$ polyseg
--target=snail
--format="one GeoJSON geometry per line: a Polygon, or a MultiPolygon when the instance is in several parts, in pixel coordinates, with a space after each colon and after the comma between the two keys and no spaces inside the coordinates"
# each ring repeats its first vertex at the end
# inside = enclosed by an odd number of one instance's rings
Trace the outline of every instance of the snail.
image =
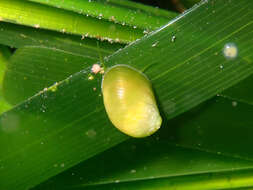
{"type": "Polygon", "coordinates": [[[102,84],[102,91],[104,104],[106,112],[112,124],[122,132],[130,136],[138,138],[149,136],[155,132],[160,128],[162,121],[156,102],[151,83],[147,77],[142,73],[138,71],[132,67],[125,65],[117,65],[110,68],[106,72],[103,77],[102,84]]]}

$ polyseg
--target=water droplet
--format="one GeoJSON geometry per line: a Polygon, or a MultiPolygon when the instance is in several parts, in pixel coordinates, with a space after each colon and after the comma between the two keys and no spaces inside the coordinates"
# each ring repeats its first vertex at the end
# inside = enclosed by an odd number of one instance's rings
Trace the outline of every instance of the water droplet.
{"type": "Polygon", "coordinates": [[[158,46],[156,45],[160,42],[158,41],[154,43],[153,42],[152,47],[158,46]]]}
{"type": "Polygon", "coordinates": [[[39,24],[35,24],[34,27],[36,28],[40,28],[40,25],[39,24]]]}
{"type": "Polygon", "coordinates": [[[136,171],[137,170],[133,169],[129,172],[132,173],[136,173],[136,171]]]}
{"type": "Polygon", "coordinates": [[[119,183],[121,181],[119,180],[115,180],[115,183],[119,183]]]}
{"type": "Polygon", "coordinates": [[[175,42],[176,38],[177,37],[173,35],[171,39],[171,42],[175,42]]]}
{"type": "Polygon", "coordinates": [[[233,43],[229,43],[225,44],[225,45],[223,49],[223,52],[224,56],[228,59],[233,59],[237,57],[238,51],[238,50],[235,44],[233,43]]]}
{"type": "Polygon", "coordinates": [[[236,107],[238,103],[236,101],[232,101],[232,106],[235,107],[236,107]]]}
{"type": "Polygon", "coordinates": [[[143,33],[144,34],[148,34],[150,32],[148,30],[144,30],[143,33]]]}
{"type": "Polygon", "coordinates": [[[93,74],[92,76],[91,74],[88,78],[88,80],[93,80],[94,78],[93,74]]]}
{"type": "Polygon", "coordinates": [[[48,90],[53,92],[57,91],[58,86],[58,82],[55,82],[53,85],[48,88],[48,90]]]}
{"type": "Polygon", "coordinates": [[[19,115],[13,114],[9,114],[9,115],[5,117],[5,116],[0,119],[0,123],[1,127],[0,126],[0,131],[2,130],[3,132],[10,133],[18,131],[20,127],[20,120],[18,116],[19,115]]]}
{"type": "Polygon", "coordinates": [[[86,134],[88,137],[93,138],[96,136],[96,131],[92,129],[91,129],[87,131],[86,134]]]}
{"type": "Polygon", "coordinates": [[[115,21],[115,17],[113,16],[111,16],[110,19],[111,21],[115,21]]]}
{"type": "Polygon", "coordinates": [[[220,69],[223,69],[225,67],[222,65],[220,65],[220,69]]]}
{"type": "Polygon", "coordinates": [[[23,34],[21,34],[19,35],[23,38],[26,38],[27,36],[23,34]]]}

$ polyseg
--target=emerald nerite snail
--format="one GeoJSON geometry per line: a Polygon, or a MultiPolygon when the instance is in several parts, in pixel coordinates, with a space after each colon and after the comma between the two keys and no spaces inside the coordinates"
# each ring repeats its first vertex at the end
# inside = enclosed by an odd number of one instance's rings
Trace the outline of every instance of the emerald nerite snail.
{"type": "Polygon", "coordinates": [[[118,65],[109,69],[105,74],[103,78],[102,85],[102,89],[104,105],[108,116],[113,125],[121,131],[126,134],[133,137],[145,137],[150,135],[157,131],[160,128],[162,121],[156,102],[155,98],[150,81],[148,80],[146,76],[133,68],[125,65],[118,65]]]}

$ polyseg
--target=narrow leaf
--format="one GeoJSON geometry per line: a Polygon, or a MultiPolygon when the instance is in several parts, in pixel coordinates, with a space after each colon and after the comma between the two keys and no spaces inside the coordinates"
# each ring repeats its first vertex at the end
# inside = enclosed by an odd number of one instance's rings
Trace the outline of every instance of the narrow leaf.
{"type": "Polygon", "coordinates": [[[99,52],[102,57],[107,56],[111,54],[120,48],[124,47],[123,45],[116,43],[111,44],[111,43],[98,41],[98,40],[87,38],[83,38],[79,36],[70,35],[41,29],[37,29],[33,28],[4,22],[0,22],[0,43],[17,48],[20,48],[26,46],[39,46],[58,49],[76,54],[86,56],[88,59],[89,57],[93,60],[99,60],[99,52]]]}
{"type": "MultiPolygon", "coordinates": [[[[92,16],[101,19],[105,19],[116,23],[120,23],[123,25],[128,25],[134,28],[140,28],[144,30],[153,30],[167,23],[170,19],[174,18],[177,14],[172,12],[163,11],[156,9],[158,13],[162,12],[166,17],[161,16],[156,14],[152,14],[155,8],[142,5],[138,3],[134,3],[135,7],[135,10],[129,9],[129,6],[124,7],[111,4],[106,1],[102,2],[98,1],[88,1],[78,0],[72,1],[50,0],[51,1],[43,0],[28,0],[31,1],[36,2],[56,7],[76,12],[80,14],[92,16]],[[148,10],[144,12],[138,10],[142,10],[146,9],[148,10]]],[[[130,5],[134,2],[126,1],[125,2],[126,5],[130,5]]]]}
{"type": "Polygon", "coordinates": [[[43,5],[36,3],[29,2],[25,0],[12,0],[11,2],[7,0],[0,0],[0,16],[1,20],[7,21],[13,23],[31,26],[37,28],[42,28],[47,29],[74,34],[83,35],[95,38],[101,39],[105,39],[111,41],[119,41],[123,43],[130,42],[139,38],[143,36],[142,30],[136,29],[131,28],[133,27],[124,26],[105,21],[71,12],[43,5]]]}
{"type": "Polygon", "coordinates": [[[6,68],[9,58],[11,55],[10,49],[8,47],[1,45],[0,46],[0,113],[2,113],[10,109],[11,107],[6,101],[3,96],[3,80],[6,70],[6,68]]]}

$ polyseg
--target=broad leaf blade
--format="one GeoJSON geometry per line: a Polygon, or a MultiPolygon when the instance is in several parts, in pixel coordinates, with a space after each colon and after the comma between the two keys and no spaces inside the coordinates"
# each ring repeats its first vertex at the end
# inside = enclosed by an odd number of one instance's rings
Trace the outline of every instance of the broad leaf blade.
{"type": "Polygon", "coordinates": [[[99,92],[92,89],[97,85],[97,81],[88,81],[88,76],[84,73],[80,73],[68,79],[64,82],[40,94],[9,112],[4,113],[1,117],[1,131],[0,135],[1,153],[0,155],[1,159],[0,185],[1,189],[27,189],[43,181],[59,172],[68,168],[79,162],[88,158],[122,141],[126,138],[113,127],[111,125],[104,111],[101,107],[96,107],[97,104],[101,106],[99,92]],[[95,128],[98,120],[101,125],[95,128]],[[9,142],[7,146],[4,145],[9,142]]]}
{"type": "MultiPolygon", "coordinates": [[[[161,129],[157,134],[143,141],[137,140],[132,140],[117,146],[110,150],[76,166],[54,177],[47,182],[38,186],[34,189],[49,189],[53,187],[57,189],[75,189],[76,186],[83,187],[90,185],[95,186],[103,184],[115,184],[115,180],[119,183],[166,178],[181,176],[198,175],[209,173],[216,174],[227,171],[228,176],[236,170],[252,169],[253,165],[252,158],[249,162],[246,157],[238,157],[246,152],[252,154],[252,143],[250,138],[246,138],[252,134],[252,119],[244,113],[253,113],[253,106],[243,103],[239,103],[235,107],[230,100],[220,97],[211,100],[184,114],[168,122],[165,128],[161,129]],[[196,138],[200,140],[191,146],[188,144],[178,144],[179,140],[186,138],[190,141],[194,142],[196,138]],[[207,138],[214,147],[203,148],[203,144],[206,144],[207,138]],[[229,135],[222,133],[224,127],[227,132],[226,126],[232,129],[229,135]],[[234,140],[237,142],[237,146],[231,146],[234,140]],[[221,135],[223,138],[217,140],[221,135]],[[235,123],[232,127],[230,123],[235,123]],[[220,148],[222,144],[223,150],[220,148]]],[[[233,180],[229,180],[233,183],[233,180]]]]}
{"type": "Polygon", "coordinates": [[[252,34],[253,24],[252,20],[250,19],[253,14],[252,12],[247,12],[249,6],[253,6],[249,1],[245,1],[244,4],[232,1],[228,2],[211,1],[210,3],[203,3],[198,6],[201,7],[198,11],[191,11],[177,19],[176,22],[172,22],[158,31],[128,47],[110,57],[109,61],[105,64],[110,65],[121,62],[132,66],[144,71],[150,77],[166,115],[167,119],[175,116],[193,107],[199,103],[213,96],[252,74],[252,60],[248,58],[251,55],[252,49],[250,45],[252,40],[248,40],[252,34]],[[235,59],[228,59],[224,56],[223,51],[224,46],[233,41],[237,46],[240,53],[235,59]],[[230,16],[224,17],[224,11],[223,6],[226,6],[226,13],[230,16]],[[222,28],[223,23],[230,21],[226,27],[222,28]],[[238,10],[239,5],[246,8],[238,10]],[[240,14],[240,19],[236,18],[240,14]],[[204,31],[202,27],[206,27],[204,31]],[[200,15],[202,19],[199,19],[200,15]]]}

